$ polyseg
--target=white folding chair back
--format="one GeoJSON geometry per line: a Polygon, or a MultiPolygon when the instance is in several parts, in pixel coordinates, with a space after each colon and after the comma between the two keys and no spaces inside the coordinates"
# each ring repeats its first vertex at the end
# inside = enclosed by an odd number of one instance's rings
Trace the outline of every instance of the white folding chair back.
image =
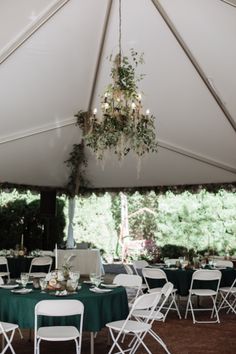
{"type": "MultiPolygon", "coordinates": [[[[161,269],[155,268],[144,268],[142,271],[144,279],[148,289],[148,292],[152,293],[153,292],[161,292],[162,290],[163,285],[168,282],[167,276],[165,272],[161,269]],[[164,284],[158,287],[150,288],[150,285],[148,279],[155,280],[163,280],[164,284]]],[[[164,322],[170,310],[173,310],[177,312],[179,318],[181,319],[181,315],[176,301],[176,295],[177,289],[173,289],[170,295],[170,301],[168,306],[166,306],[165,310],[165,315],[163,319],[164,322]]]]}
{"type": "Polygon", "coordinates": [[[52,265],[52,257],[48,256],[39,256],[41,257],[36,257],[32,259],[29,271],[29,277],[33,277],[37,278],[44,277],[50,272],[52,265]],[[34,267],[48,267],[47,272],[39,272],[33,271],[34,269],[34,267]]]}
{"type": "Polygon", "coordinates": [[[2,339],[5,339],[3,340],[2,341],[2,349],[1,354],[4,354],[9,348],[12,353],[13,354],[15,354],[15,352],[12,346],[12,341],[14,337],[15,331],[17,328],[22,339],[23,338],[20,330],[18,325],[16,324],[4,322],[0,322],[0,335],[2,335],[2,339]],[[9,335],[7,334],[8,332],[9,334],[9,335]]]}
{"type": "Polygon", "coordinates": [[[185,315],[185,318],[187,318],[188,311],[191,311],[193,323],[220,323],[218,312],[216,305],[216,299],[218,294],[220,282],[222,274],[219,270],[209,270],[204,269],[200,270],[196,270],[193,274],[190,287],[189,292],[185,315]],[[212,307],[208,308],[200,308],[194,305],[192,301],[192,296],[203,297],[210,297],[212,301],[212,307]],[[211,311],[211,320],[202,320],[200,321],[196,320],[194,312],[199,311],[211,311]],[[215,281],[215,290],[209,287],[205,288],[203,283],[207,281],[211,282],[215,281]],[[203,286],[195,288],[196,281],[200,282],[203,286]],[[216,320],[213,319],[214,315],[216,316],[216,320]]]}
{"type": "Polygon", "coordinates": [[[113,283],[119,285],[124,286],[126,289],[129,305],[131,305],[135,300],[142,292],[142,277],[136,274],[119,274],[115,276],[113,280],[113,283]]]}
{"type": "Polygon", "coordinates": [[[176,265],[176,262],[180,262],[179,261],[178,257],[177,259],[168,259],[170,258],[166,259],[165,258],[164,262],[166,265],[171,266],[176,265]]]}
{"type": "Polygon", "coordinates": [[[228,260],[214,260],[215,266],[218,268],[233,268],[234,266],[232,261],[228,260]]]}
{"type": "Polygon", "coordinates": [[[130,265],[123,263],[123,265],[127,274],[131,275],[135,273],[134,272],[130,265]]]}
{"type": "Polygon", "coordinates": [[[67,341],[72,340],[75,342],[76,350],[76,354],[81,354],[82,333],[83,323],[84,305],[78,300],[42,300],[36,304],[35,309],[34,348],[34,354],[40,354],[40,344],[42,340],[49,341],[67,341]],[[71,316],[74,315],[80,315],[80,324],[79,329],[74,326],[54,326],[38,327],[38,316],[60,317],[71,316]]]}
{"type": "Polygon", "coordinates": [[[218,308],[218,312],[222,309],[228,308],[228,313],[232,311],[235,315],[236,313],[236,277],[230,286],[226,287],[221,287],[219,288],[219,292],[221,296],[220,302],[218,308]]]}
{"type": "Polygon", "coordinates": [[[6,257],[2,256],[0,256],[0,265],[2,269],[2,267],[5,268],[4,270],[0,271],[0,277],[2,277],[7,276],[9,281],[10,279],[10,274],[8,265],[8,261],[6,257]]]}
{"type": "Polygon", "coordinates": [[[151,328],[150,318],[158,303],[161,297],[161,293],[153,293],[151,294],[146,294],[142,295],[136,299],[129,313],[128,317],[124,320],[107,323],[106,325],[109,329],[113,343],[112,347],[110,349],[109,354],[111,354],[114,348],[116,347],[119,349],[119,353],[124,353],[128,350],[123,350],[119,341],[124,334],[131,334],[134,336],[134,340],[131,341],[132,346],[128,349],[133,353],[137,351],[138,347],[142,344],[149,354],[151,354],[151,352],[143,341],[145,336],[151,328]],[[148,317],[143,321],[138,321],[133,319],[133,313],[140,310],[149,310],[150,312],[148,317]],[[115,332],[117,334],[115,337],[115,332]]]}
{"type": "Polygon", "coordinates": [[[149,285],[148,279],[157,280],[163,280],[165,284],[168,280],[166,274],[163,270],[156,268],[144,268],[142,271],[143,276],[147,287],[149,292],[157,291],[161,291],[162,287],[162,286],[157,287],[153,288],[150,288],[150,283],[149,285]]]}
{"type": "Polygon", "coordinates": [[[137,275],[141,275],[142,271],[142,269],[148,266],[149,266],[148,262],[144,260],[137,260],[133,262],[133,264],[134,270],[137,275]]]}

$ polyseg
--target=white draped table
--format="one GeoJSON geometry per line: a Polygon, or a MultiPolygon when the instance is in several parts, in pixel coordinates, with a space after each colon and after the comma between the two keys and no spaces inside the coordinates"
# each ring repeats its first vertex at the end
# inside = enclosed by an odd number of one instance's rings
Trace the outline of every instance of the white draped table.
{"type": "Polygon", "coordinates": [[[87,275],[91,273],[92,272],[103,275],[104,271],[102,263],[99,249],[74,249],[62,250],[58,249],[57,252],[57,258],[58,269],[61,269],[66,260],[71,256],[70,260],[68,261],[71,263],[72,267],[71,269],[75,271],[79,270],[81,275],[87,275]]]}

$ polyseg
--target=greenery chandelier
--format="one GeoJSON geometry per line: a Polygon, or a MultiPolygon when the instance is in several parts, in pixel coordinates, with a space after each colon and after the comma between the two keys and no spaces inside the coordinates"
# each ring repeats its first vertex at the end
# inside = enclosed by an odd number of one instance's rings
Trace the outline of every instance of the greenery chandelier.
{"type": "Polygon", "coordinates": [[[114,59],[110,57],[113,61],[113,65],[110,74],[112,81],[106,88],[104,93],[101,97],[101,104],[99,113],[97,109],[86,111],[79,111],[77,115],[77,123],[83,131],[85,145],[91,148],[99,159],[103,159],[105,151],[112,150],[117,155],[119,159],[123,159],[131,150],[140,157],[149,152],[157,152],[157,145],[154,122],[155,118],[148,109],[143,114],[143,108],[141,99],[141,95],[138,91],[137,83],[143,79],[143,75],[136,76],[135,70],[139,63],[143,64],[143,54],[139,55],[134,49],[131,49],[131,62],[127,56],[122,56],[121,43],[121,0],[119,0],[119,52],[114,59]]]}

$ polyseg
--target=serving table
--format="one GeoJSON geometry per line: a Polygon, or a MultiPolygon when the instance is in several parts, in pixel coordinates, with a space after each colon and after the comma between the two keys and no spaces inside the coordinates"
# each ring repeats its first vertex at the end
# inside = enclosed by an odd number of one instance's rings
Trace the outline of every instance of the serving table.
{"type": "Polygon", "coordinates": [[[104,274],[104,271],[102,263],[99,249],[70,249],[64,250],[58,249],[57,252],[57,259],[58,269],[61,269],[66,260],[71,256],[70,262],[72,266],[72,270],[79,270],[81,275],[87,275],[91,273],[92,272],[94,272],[98,274],[104,274]]]}
{"type": "MultiPolygon", "coordinates": [[[[69,295],[64,297],[55,295],[55,292],[48,291],[44,293],[37,289],[33,289],[32,292],[25,294],[20,294],[12,293],[11,290],[0,288],[0,320],[8,322],[17,323],[20,328],[25,328],[34,329],[34,309],[36,304],[41,300],[60,299],[79,299],[84,305],[84,317],[83,330],[91,332],[91,354],[94,354],[94,333],[100,331],[109,322],[119,320],[126,318],[129,310],[127,296],[125,288],[121,287],[113,288],[110,292],[102,293],[94,293],[89,290],[90,285],[86,284],[82,284],[82,288],[75,294],[69,295]]],[[[72,316],[64,319],[52,318],[48,320],[48,318],[43,318],[43,325],[49,325],[56,324],[55,321],[60,321],[60,325],[68,324],[79,325],[78,321],[72,316]]]]}

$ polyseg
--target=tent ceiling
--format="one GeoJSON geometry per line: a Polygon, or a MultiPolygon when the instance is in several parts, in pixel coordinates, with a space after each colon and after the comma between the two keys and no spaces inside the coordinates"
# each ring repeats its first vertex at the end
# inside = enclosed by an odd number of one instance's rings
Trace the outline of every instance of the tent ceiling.
{"type": "MultiPolygon", "coordinates": [[[[137,174],[137,158],[131,154],[121,165],[112,154],[108,156],[104,168],[96,162],[94,156],[86,150],[88,160],[87,177],[94,187],[122,187],[231,182],[236,180],[236,102],[234,97],[236,90],[236,78],[234,74],[234,64],[236,60],[236,8],[218,0],[123,0],[122,33],[122,50],[127,54],[132,47],[145,54],[145,64],[139,70],[147,75],[140,85],[140,90],[145,93],[143,103],[156,117],[156,126],[159,143],[159,152],[143,158],[139,178],[137,174]],[[159,5],[194,59],[207,81],[205,82],[169,28],[158,10],[159,5]],[[214,92],[221,102],[215,100],[214,92]]],[[[0,182],[59,187],[66,185],[69,172],[64,162],[68,158],[73,144],[81,141],[81,132],[74,124],[74,115],[80,109],[87,109],[91,99],[92,106],[98,106],[100,95],[109,81],[110,64],[106,57],[117,52],[118,36],[118,0],[113,0],[102,52],[99,57],[106,14],[110,4],[110,0],[74,0],[40,1],[24,0],[24,6],[15,0],[0,1],[0,57],[3,61],[0,66],[0,119],[1,123],[0,140],[0,182]],[[31,27],[35,28],[40,24],[39,28],[23,44],[4,60],[10,47],[21,40],[31,27]],[[97,67],[98,73],[93,93],[93,83],[97,67]],[[62,7],[52,15],[57,5],[62,7]],[[47,12],[51,17],[44,22],[47,12]]]]}

